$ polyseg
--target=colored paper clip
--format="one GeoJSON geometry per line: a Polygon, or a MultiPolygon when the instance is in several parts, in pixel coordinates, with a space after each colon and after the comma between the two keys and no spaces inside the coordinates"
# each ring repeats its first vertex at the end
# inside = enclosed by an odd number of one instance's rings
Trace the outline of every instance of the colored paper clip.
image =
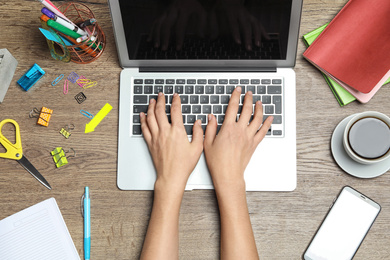
{"type": "Polygon", "coordinates": [[[27,91],[42,77],[45,73],[42,68],[40,68],[38,64],[35,63],[17,82],[25,91],[27,91]]]}
{"type": "Polygon", "coordinates": [[[65,79],[64,84],[63,90],[63,94],[66,95],[68,93],[69,87],[69,83],[68,79],[65,79]]]}
{"type": "Polygon", "coordinates": [[[62,74],[58,76],[51,84],[52,86],[56,86],[62,79],[64,76],[64,74],[62,74]]]}
{"type": "Polygon", "coordinates": [[[75,83],[77,83],[75,82],[79,79],[79,75],[78,75],[74,72],[72,72],[67,78],[70,82],[75,83]]]}
{"type": "Polygon", "coordinates": [[[85,89],[96,86],[97,85],[97,81],[92,81],[88,83],[83,86],[84,90],[85,89]]]}
{"type": "Polygon", "coordinates": [[[62,128],[61,127],[60,133],[67,139],[69,138],[71,134],[70,131],[73,130],[74,130],[75,126],[72,124],[68,125],[67,125],[62,128]]]}
{"type": "Polygon", "coordinates": [[[51,154],[55,163],[57,168],[58,168],[67,164],[68,164],[68,159],[66,158],[74,157],[76,157],[76,153],[74,149],[72,147],[68,152],[67,150],[68,154],[70,150],[72,150],[74,154],[67,157],[66,157],[66,153],[62,147],[58,147],[51,151],[51,154]]]}
{"type": "Polygon", "coordinates": [[[45,107],[42,107],[41,111],[40,111],[36,108],[30,111],[29,116],[31,118],[38,118],[37,124],[48,127],[51,116],[53,114],[53,110],[50,109],[45,107]]]}
{"type": "Polygon", "coordinates": [[[80,110],[80,113],[90,119],[92,119],[94,116],[90,113],[84,110],[80,110]]]}
{"type": "Polygon", "coordinates": [[[76,83],[81,87],[83,87],[86,83],[90,82],[90,80],[85,78],[84,76],[80,76],[79,79],[77,79],[76,83]]]}
{"type": "Polygon", "coordinates": [[[87,98],[83,92],[78,93],[75,97],[76,101],[80,104],[84,102],[87,98]]]}

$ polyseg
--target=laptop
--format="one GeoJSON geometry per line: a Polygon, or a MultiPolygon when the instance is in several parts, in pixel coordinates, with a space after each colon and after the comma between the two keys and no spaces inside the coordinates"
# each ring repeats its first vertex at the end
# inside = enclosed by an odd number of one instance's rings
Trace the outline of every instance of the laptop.
{"type": "MultiPolygon", "coordinates": [[[[183,118],[190,141],[193,122],[201,118],[203,130],[207,124],[207,114],[212,113],[217,117],[218,123],[222,124],[230,95],[235,87],[242,86],[242,96],[248,91],[252,91],[254,100],[262,100],[265,118],[271,115],[275,118],[270,130],[255,151],[244,173],[247,191],[291,191],[295,189],[297,181],[296,160],[296,87],[294,67],[296,58],[298,36],[302,4],[302,0],[279,0],[237,1],[242,4],[231,5],[232,1],[206,1],[202,0],[184,1],[142,0],[109,0],[111,14],[120,64],[123,69],[120,76],[119,124],[118,145],[117,184],[120,190],[153,190],[156,177],[156,172],[146,144],[142,136],[138,113],[147,111],[149,100],[156,97],[159,92],[166,94],[166,113],[170,119],[170,105],[173,93],[179,93],[182,103],[183,118]]],[[[213,189],[213,185],[203,153],[188,181],[186,189],[213,189]]]]}

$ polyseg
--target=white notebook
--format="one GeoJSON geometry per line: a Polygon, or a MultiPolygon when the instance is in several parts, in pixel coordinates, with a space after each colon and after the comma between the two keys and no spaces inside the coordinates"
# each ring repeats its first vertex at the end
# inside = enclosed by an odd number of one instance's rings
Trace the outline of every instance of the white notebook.
{"type": "Polygon", "coordinates": [[[51,198],[46,200],[28,208],[10,216],[0,221],[0,259],[4,260],[9,259],[16,259],[21,260],[25,259],[32,260],[36,259],[42,260],[46,259],[67,260],[71,260],[75,259],[80,260],[78,253],[62,216],[55,199],[51,198]]]}

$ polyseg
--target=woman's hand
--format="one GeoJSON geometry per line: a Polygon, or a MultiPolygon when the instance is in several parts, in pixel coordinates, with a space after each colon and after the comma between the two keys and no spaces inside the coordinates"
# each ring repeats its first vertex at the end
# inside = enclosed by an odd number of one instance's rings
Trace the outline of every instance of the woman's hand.
{"type": "Polygon", "coordinates": [[[244,171],[251,158],[256,148],[266,134],[272,123],[273,117],[268,117],[263,124],[263,111],[261,102],[257,101],[255,107],[253,118],[250,122],[253,108],[252,93],[250,92],[246,93],[243,106],[242,112],[238,121],[236,120],[241,92],[241,87],[237,87],[233,92],[229,102],[224,121],[218,135],[216,135],[217,127],[216,119],[213,115],[209,115],[209,120],[205,135],[204,146],[204,150],[207,163],[210,172],[216,189],[221,185],[234,184],[238,181],[243,182],[243,177],[244,171]]]}
{"type": "Polygon", "coordinates": [[[169,122],[165,110],[165,96],[160,92],[157,101],[151,99],[147,113],[147,117],[144,113],[140,113],[142,132],[149,149],[151,155],[157,172],[157,177],[156,184],[160,182],[167,185],[172,185],[173,188],[178,188],[184,191],[185,186],[190,175],[197,163],[203,150],[203,132],[200,121],[196,121],[193,127],[193,135],[192,142],[189,141],[183,123],[180,97],[175,93],[173,97],[171,109],[171,125],[169,122]]]}

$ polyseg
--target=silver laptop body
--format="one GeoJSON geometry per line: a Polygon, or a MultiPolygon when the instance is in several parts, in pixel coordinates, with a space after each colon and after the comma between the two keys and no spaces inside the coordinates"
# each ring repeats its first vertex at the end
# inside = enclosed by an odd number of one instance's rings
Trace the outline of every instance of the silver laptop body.
{"type": "MultiPolygon", "coordinates": [[[[302,0],[281,0],[275,1],[263,0],[262,6],[269,5],[269,9],[256,7],[256,1],[245,8],[256,17],[256,11],[264,16],[258,17],[269,37],[274,38],[278,49],[273,57],[269,52],[267,57],[250,57],[256,47],[254,43],[251,50],[241,50],[244,56],[239,57],[235,53],[226,58],[222,53],[216,58],[209,54],[194,57],[191,51],[185,52],[186,57],[182,57],[186,39],[180,48],[161,51],[161,45],[155,48],[153,36],[149,42],[148,36],[155,30],[155,23],[167,13],[161,5],[171,8],[176,7],[168,4],[164,1],[109,0],[109,3],[120,64],[123,68],[120,77],[119,123],[117,185],[121,190],[153,190],[156,174],[146,143],[141,134],[134,134],[139,123],[135,121],[138,111],[137,91],[149,83],[153,89],[147,99],[151,98],[158,87],[156,81],[167,82],[175,88],[178,82],[183,85],[185,93],[188,80],[194,81],[193,88],[197,87],[198,82],[205,81],[206,85],[213,80],[217,83],[232,80],[225,85],[241,86],[243,82],[249,82],[247,89],[254,86],[258,91],[262,84],[277,84],[283,95],[281,107],[282,122],[272,126],[271,132],[259,145],[245,171],[246,189],[250,191],[291,191],[295,189],[297,180],[296,163],[296,124],[295,73],[293,69],[295,64],[302,0]],[[273,23],[266,19],[267,15],[279,19],[273,23]]],[[[212,182],[203,153],[188,181],[186,189],[213,189],[212,182]]],[[[211,6],[210,10],[215,10],[210,1],[198,1],[207,15],[210,11],[206,8],[211,6]]],[[[192,44],[195,32],[192,31],[184,36],[192,44]]],[[[187,20],[188,26],[199,18],[194,14],[187,20]]],[[[175,46],[175,36],[171,35],[169,43],[175,46]]],[[[221,37],[223,42],[230,42],[230,37],[221,37]]],[[[206,40],[218,46],[221,41],[206,40]]],[[[139,92],[143,95],[148,90],[144,89],[139,92]]],[[[264,86],[268,89],[274,86],[264,86]]],[[[220,51],[225,47],[219,47],[220,51]]],[[[226,47],[231,49],[236,47],[226,47]]]]}

